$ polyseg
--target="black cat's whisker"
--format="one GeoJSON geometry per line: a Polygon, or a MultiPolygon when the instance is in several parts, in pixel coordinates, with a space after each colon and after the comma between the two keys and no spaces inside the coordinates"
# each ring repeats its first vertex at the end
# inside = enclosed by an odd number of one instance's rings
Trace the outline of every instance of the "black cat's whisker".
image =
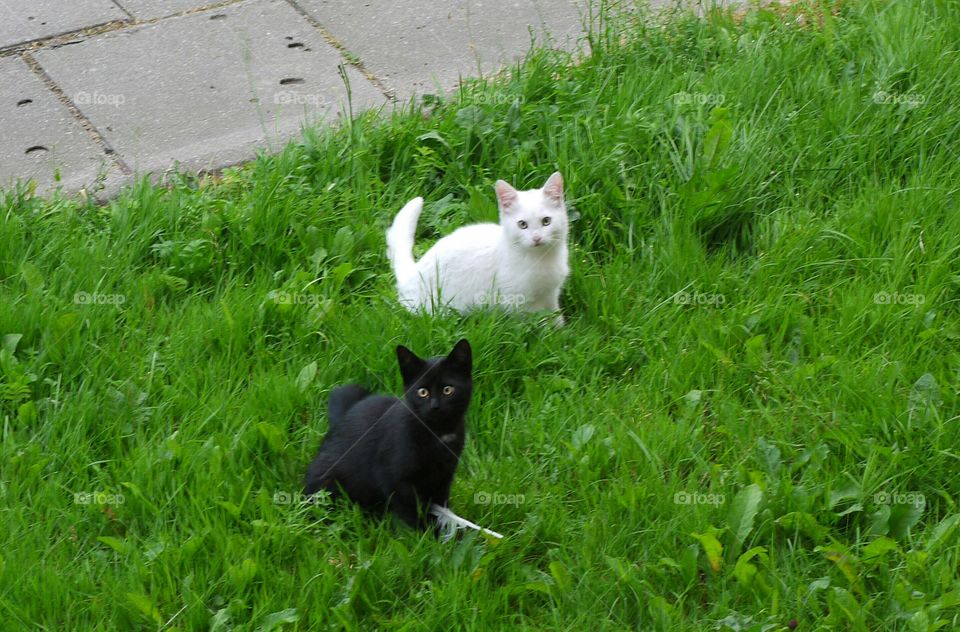
{"type": "Polygon", "coordinates": [[[431,429],[427,423],[423,420],[409,407],[405,401],[401,399],[399,403],[403,405],[418,422],[432,435],[459,461],[459,456],[457,453],[450,449],[446,442],[431,429]]]}
{"type": "MultiPolygon", "coordinates": [[[[425,421],[411,409],[404,399],[400,399],[399,401],[422,426],[429,432],[459,461],[459,455],[450,448],[445,441],[433,431],[425,421]]],[[[428,367],[425,373],[427,376],[436,368],[434,367],[428,367]]],[[[403,395],[407,395],[406,391],[403,395]]]]}

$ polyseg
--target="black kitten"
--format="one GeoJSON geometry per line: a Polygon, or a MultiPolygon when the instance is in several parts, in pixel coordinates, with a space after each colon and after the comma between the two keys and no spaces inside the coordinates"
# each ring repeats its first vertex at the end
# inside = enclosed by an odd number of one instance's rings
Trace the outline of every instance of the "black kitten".
{"type": "Polygon", "coordinates": [[[472,354],[468,340],[461,339],[448,356],[422,359],[401,345],[396,350],[405,391],[403,399],[373,394],[358,385],[340,386],[331,392],[328,407],[329,428],[317,455],[309,466],[305,483],[305,492],[308,496],[324,488],[335,498],[342,493],[365,509],[381,513],[388,509],[413,528],[427,528],[430,504],[447,506],[451,485],[465,440],[465,416],[472,393],[472,354]]]}

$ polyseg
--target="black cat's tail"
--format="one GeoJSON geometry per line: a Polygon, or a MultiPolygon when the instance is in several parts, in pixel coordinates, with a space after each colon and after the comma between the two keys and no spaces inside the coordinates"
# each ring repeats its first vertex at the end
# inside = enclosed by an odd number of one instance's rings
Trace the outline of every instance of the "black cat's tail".
{"type": "Polygon", "coordinates": [[[328,418],[329,428],[332,429],[339,424],[351,407],[371,394],[368,390],[358,385],[347,385],[333,389],[330,394],[328,405],[328,418]]]}
{"type": "Polygon", "coordinates": [[[331,478],[334,474],[334,469],[340,457],[335,451],[325,450],[332,438],[336,436],[335,430],[339,427],[350,408],[371,394],[364,388],[358,385],[347,385],[333,389],[330,394],[328,404],[328,432],[320,451],[309,466],[304,482],[305,486],[304,493],[309,496],[322,489],[326,489],[331,492],[331,497],[337,497],[338,488],[331,485],[331,478]]]}

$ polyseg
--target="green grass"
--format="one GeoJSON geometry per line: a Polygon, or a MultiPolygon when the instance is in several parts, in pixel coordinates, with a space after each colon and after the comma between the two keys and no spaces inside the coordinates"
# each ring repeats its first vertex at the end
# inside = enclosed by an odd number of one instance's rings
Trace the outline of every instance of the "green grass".
{"type": "Polygon", "coordinates": [[[180,177],[168,189],[141,183],[103,207],[64,198],[37,199],[24,187],[1,194],[0,215],[0,614],[4,630],[296,629],[783,630],[795,619],[799,630],[947,630],[960,628],[960,415],[960,237],[960,49],[957,1],[921,0],[909,3],[850,2],[819,24],[754,11],[745,18],[673,16],[662,28],[622,15],[594,29],[590,56],[574,66],[563,53],[539,51],[497,83],[470,85],[452,97],[381,118],[366,114],[215,178],[180,177]],[[351,507],[332,512],[274,501],[295,493],[325,430],[325,398],[333,386],[357,380],[395,394],[401,386],[392,348],[400,342],[421,354],[443,353],[462,335],[474,346],[476,374],[467,445],[451,498],[455,512],[507,535],[499,544],[470,535],[447,545],[391,522],[369,522],[351,507]],[[462,223],[494,219],[493,180],[533,187],[561,169],[578,219],[571,227],[572,275],[561,299],[568,324],[562,330],[491,313],[443,320],[408,315],[395,303],[382,232],[407,198],[426,196],[420,247],[462,223]]]}

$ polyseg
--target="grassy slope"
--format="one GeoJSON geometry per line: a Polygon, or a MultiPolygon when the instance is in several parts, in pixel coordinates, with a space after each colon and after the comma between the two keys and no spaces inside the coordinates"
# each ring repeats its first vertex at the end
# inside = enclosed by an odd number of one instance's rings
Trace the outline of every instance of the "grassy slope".
{"type": "Polygon", "coordinates": [[[914,3],[850,3],[820,27],[784,26],[769,13],[753,13],[740,25],[720,15],[705,23],[679,16],[662,29],[616,20],[591,42],[595,55],[572,69],[561,53],[536,53],[509,83],[471,87],[425,116],[419,108],[380,122],[365,116],[336,133],[307,134],[303,142],[212,181],[178,180],[168,191],[142,184],[103,208],[9,192],[0,203],[0,335],[9,334],[0,355],[0,616],[11,629],[154,629],[169,622],[179,629],[253,629],[300,617],[285,629],[348,628],[710,629],[721,619],[747,630],[799,620],[801,629],[950,629],[960,626],[957,536],[960,216],[956,201],[960,84],[958,2],[919,0],[914,3]],[[397,393],[394,344],[437,354],[465,334],[475,346],[477,373],[468,444],[451,502],[460,514],[509,535],[497,546],[470,537],[445,545],[388,523],[370,524],[348,509],[318,523],[300,506],[273,502],[277,493],[294,493],[325,428],[323,409],[330,387],[354,379],[397,393]],[[534,187],[558,167],[580,219],[572,226],[573,273],[562,300],[569,325],[559,331],[491,314],[438,321],[406,315],[394,302],[381,234],[395,211],[413,194],[428,197],[419,238],[426,242],[466,222],[493,219],[492,181],[498,177],[534,187]],[[922,96],[919,107],[873,102],[877,90],[922,96]],[[122,494],[123,504],[76,503],[75,493],[122,494]],[[78,304],[77,293],[123,296],[124,304],[78,304]],[[718,504],[677,504],[679,492],[714,496],[718,504]],[[478,493],[514,495],[517,504],[481,504],[478,493]],[[307,304],[281,305],[276,292],[292,292],[307,304]]]}

